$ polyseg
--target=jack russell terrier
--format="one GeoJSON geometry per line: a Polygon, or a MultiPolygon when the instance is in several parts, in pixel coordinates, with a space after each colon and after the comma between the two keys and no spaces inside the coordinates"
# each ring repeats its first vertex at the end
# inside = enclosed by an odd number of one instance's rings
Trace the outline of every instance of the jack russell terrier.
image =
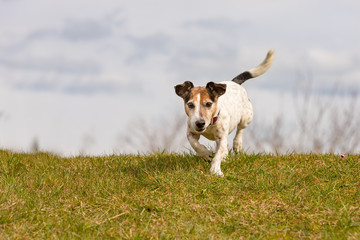
{"type": "Polygon", "coordinates": [[[210,162],[211,160],[211,165],[210,172],[218,176],[223,176],[220,166],[228,152],[227,137],[237,127],[235,138],[233,142],[233,150],[238,153],[242,150],[242,135],[243,131],[253,119],[253,108],[246,91],[241,84],[250,78],[254,78],[266,72],[272,64],[274,52],[273,50],[269,50],[266,57],[262,63],[256,67],[240,74],[231,81],[226,81],[219,83],[210,82],[204,87],[194,87],[193,83],[187,80],[183,84],[175,85],[175,93],[184,100],[185,111],[188,117],[187,124],[187,137],[190,144],[199,156],[210,162]],[[212,159],[212,153],[203,145],[199,143],[200,134],[208,139],[216,141],[216,153],[212,159]]]}

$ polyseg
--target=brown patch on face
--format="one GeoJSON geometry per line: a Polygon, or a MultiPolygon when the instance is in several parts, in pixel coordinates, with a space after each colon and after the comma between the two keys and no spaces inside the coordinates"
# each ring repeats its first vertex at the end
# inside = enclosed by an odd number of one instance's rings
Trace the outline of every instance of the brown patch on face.
{"type": "Polygon", "coordinates": [[[210,122],[212,118],[216,113],[217,109],[217,102],[218,96],[212,99],[206,87],[197,87],[193,88],[189,96],[189,98],[187,102],[185,102],[185,111],[188,116],[196,114],[197,111],[199,115],[198,117],[206,120],[210,122]]]}

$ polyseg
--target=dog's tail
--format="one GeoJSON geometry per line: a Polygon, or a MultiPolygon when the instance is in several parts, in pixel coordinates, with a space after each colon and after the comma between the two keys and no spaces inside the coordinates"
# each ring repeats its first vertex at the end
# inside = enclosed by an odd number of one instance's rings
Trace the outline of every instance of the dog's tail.
{"type": "Polygon", "coordinates": [[[231,80],[241,85],[243,83],[247,80],[259,76],[267,71],[270,67],[273,61],[274,50],[272,49],[271,48],[268,52],[266,57],[261,64],[256,67],[242,73],[237,76],[233,79],[231,80]]]}

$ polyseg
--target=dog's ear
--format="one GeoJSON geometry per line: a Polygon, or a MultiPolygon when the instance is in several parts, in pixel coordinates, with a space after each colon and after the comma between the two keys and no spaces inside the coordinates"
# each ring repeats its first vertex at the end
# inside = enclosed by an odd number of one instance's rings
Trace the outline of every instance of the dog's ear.
{"type": "Polygon", "coordinates": [[[195,87],[194,86],[193,83],[189,81],[186,81],[182,84],[181,84],[175,86],[175,91],[177,95],[181,97],[186,101],[186,98],[188,98],[191,92],[191,89],[195,87]]]}
{"type": "Polygon", "coordinates": [[[206,88],[208,92],[209,93],[212,100],[215,101],[215,97],[216,98],[222,95],[226,92],[226,84],[218,84],[213,82],[209,82],[208,84],[207,82],[206,88]]]}

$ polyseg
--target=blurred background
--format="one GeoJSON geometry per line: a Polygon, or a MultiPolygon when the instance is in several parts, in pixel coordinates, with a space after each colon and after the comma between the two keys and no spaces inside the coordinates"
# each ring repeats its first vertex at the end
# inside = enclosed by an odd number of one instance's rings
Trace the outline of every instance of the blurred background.
{"type": "Polygon", "coordinates": [[[185,116],[182,99],[175,95],[173,86],[188,80],[197,85],[204,85],[208,82],[230,80],[238,74],[259,64],[270,48],[276,49],[274,64],[266,74],[244,83],[255,109],[255,120],[244,133],[244,150],[248,152],[275,152],[279,153],[308,152],[360,153],[359,113],[360,69],[360,2],[355,0],[335,1],[294,0],[214,1],[209,0],[189,1],[141,0],[125,1],[57,0],[53,1],[37,0],[0,0],[0,148],[21,151],[48,151],[63,155],[93,155],[131,153],[142,153],[152,151],[190,151],[185,135],[185,116]]]}

